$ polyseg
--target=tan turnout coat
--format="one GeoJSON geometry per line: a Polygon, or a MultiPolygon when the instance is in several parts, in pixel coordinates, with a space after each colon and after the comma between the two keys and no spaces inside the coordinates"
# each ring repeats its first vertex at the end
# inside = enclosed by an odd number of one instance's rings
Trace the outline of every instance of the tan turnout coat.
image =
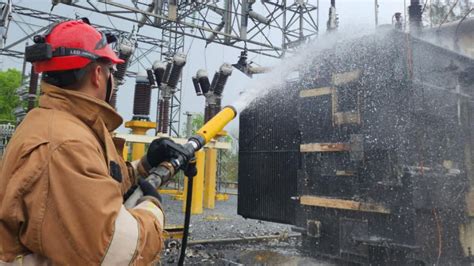
{"type": "Polygon", "coordinates": [[[157,207],[148,200],[133,209],[125,209],[123,205],[123,195],[135,181],[134,172],[130,165],[125,163],[116,149],[111,134],[122,122],[122,118],[106,103],[83,93],[61,89],[42,82],[42,95],[39,101],[39,107],[30,111],[15,133],[8,145],[0,166],[0,261],[17,263],[40,259],[44,262],[63,265],[106,265],[147,264],[157,259],[162,246],[162,226],[156,218],[157,207]]]}

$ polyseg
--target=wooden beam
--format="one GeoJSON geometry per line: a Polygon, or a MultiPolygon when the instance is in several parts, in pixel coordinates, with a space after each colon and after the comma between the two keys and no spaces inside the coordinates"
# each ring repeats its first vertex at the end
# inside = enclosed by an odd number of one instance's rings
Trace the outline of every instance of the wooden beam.
{"type": "Polygon", "coordinates": [[[350,151],[350,145],[345,143],[310,143],[306,144],[301,144],[300,147],[300,152],[333,152],[350,151]]]}
{"type": "Polygon", "coordinates": [[[336,170],[336,176],[354,176],[355,174],[355,172],[354,171],[342,170],[336,170]]]}
{"type": "Polygon", "coordinates": [[[322,87],[320,88],[301,90],[299,95],[301,98],[310,97],[315,97],[325,95],[332,94],[333,91],[332,88],[328,87],[322,87]]]}
{"type": "Polygon", "coordinates": [[[340,209],[356,211],[369,212],[381,213],[385,214],[389,214],[391,213],[390,209],[382,204],[374,203],[368,203],[349,200],[344,200],[340,199],[330,198],[314,196],[300,196],[300,204],[303,205],[319,207],[335,209],[340,209]]]}
{"type": "Polygon", "coordinates": [[[361,72],[360,70],[357,70],[353,71],[345,72],[343,73],[333,74],[332,80],[334,86],[337,86],[349,83],[358,79],[359,79],[361,72]]]}
{"type": "MultiPolygon", "coordinates": [[[[117,133],[113,136],[115,137],[122,138],[126,140],[127,142],[138,143],[150,143],[155,139],[162,137],[166,137],[170,138],[170,136],[165,134],[161,134],[157,136],[140,135],[130,134],[123,134],[117,133]]],[[[231,149],[231,144],[227,142],[221,142],[213,140],[212,140],[208,143],[207,143],[205,147],[210,148],[229,150],[231,149]]],[[[186,144],[188,140],[184,138],[173,138],[171,139],[177,143],[182,144],[186,144]]]]}
{"type": "Polygon", "coordinates": [[[334,117],[334,122],[336,125],[349,124],[360,124],[360,117],[359,113],[349,112],[336,112],[333,117],[334,117]]]}

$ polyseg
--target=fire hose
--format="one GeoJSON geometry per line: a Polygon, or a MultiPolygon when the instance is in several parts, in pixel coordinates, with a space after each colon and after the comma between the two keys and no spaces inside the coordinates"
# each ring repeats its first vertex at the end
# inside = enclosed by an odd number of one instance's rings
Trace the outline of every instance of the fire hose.
{"type": "MultiPolygon", "coordinates": [[[[232,120],[236,117],[237,111],[231,106],[225,107],[202,127],[198,130],[196,134],[190,137],[185,145],[174,145],[170,147],[175,150],[176,155],[172,160],[164,162],[151,170],[148,177],[145,180],[151,184],[156,189],[170,180],[175,174],[178,171],[187,165],[190,161],[195,160],[194,153],[198,151],[203,147],[221,131],[232,120]]],[[[186,200],[184,230],[179,261],[178,265],[183,265],[184,261],[188,235],[191,212],[191,201],[192,195],[193,177],[189,176],[188,179],[188,190],[186,200]]],[[[128,208],[134,207],[143,194],[140,188],[137,188],[128,198],[124,204],[128,208]]]]}

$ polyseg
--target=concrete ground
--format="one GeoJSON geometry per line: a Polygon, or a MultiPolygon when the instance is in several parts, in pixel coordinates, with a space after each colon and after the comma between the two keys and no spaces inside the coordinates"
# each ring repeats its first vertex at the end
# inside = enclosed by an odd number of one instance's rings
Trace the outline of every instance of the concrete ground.
{"type": "MultiPolygon", "coordinates": [[[[191,243],[186,252],[186,264],[191,265],[311,265],[331,265],[329,262],[309,257],[300,253],[300,237],[295,233],[291,231],[291,227],[287,225],[243,218],[237,214],[237,196],[230,194],[229,201],[216,201],[216,208],[212,210],[204,209],[204,213],[197,215],[192,215],[191,220],[189,241],[191,243]],[[201,243],[210,240],[230,239],[240,239],[236,241],[211,243],[201,243]],[[269,236],[273,239],[254,241],[239,241],[245,238],[259,238],[269,236]]],[[[170,225],[182,225],[184,221],[184,215],[182,211],[182,202],[174,200],[168,195],[163,195],[163,204],[165,208],[166,222],[170,225]]],[[[162,265],[176,265],[180,243],[176,241],[168,242],[162,258],[162,265]]]]}

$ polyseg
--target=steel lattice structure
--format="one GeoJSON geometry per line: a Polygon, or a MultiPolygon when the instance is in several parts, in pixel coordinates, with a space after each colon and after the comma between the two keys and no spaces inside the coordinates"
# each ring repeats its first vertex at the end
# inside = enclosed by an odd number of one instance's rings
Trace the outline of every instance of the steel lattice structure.
{"type": "MultiPolygon", "coordinates": [[[[148,58],[151,54],[159,53],[161,58],[168,58],[179,52],[183,52],[185,38],[194,38],[204,40],[209,45],[219,44],[262,55],[277,58],[283,57],[286,52],[317,35],[319,20],[319,0],[313,0],[317,3],[310,3],[306,0],[289,1],[285,0],[262,0],[256,4],[256,0],[221,0],[103,0],[99,1],[85,0],[52,0],[53,4],[69,5],[74,8],[94,12],[113,19],[126,21],[135,25],[140,29],[148,28],[153,30],[153,34],[145,34],[141,29],[136,36],[137,46],[129,66],[137,64],[144,69],[150,68],[153,63],[148,58]]],[[[0,46],[0,55],[11,56],[21,58],[24,52],[19,49],[20,45],[29,40],[35,35],[43,31],[52,23],[70,18],[56,14],[54,10],[50,13],[19,5],[12,5],[10,1],[0,1],[0,6],[4,12],[0,18],[0,33],[6,41],[4,46],[0,46]],[[8,29],[9,21],[15,23],[25,35],[17,40],[10,40],[5,33],[8,29]],[[33,18],[39,22],[32,25],[25,21],[24,17],[33,18]],[[7,5],[11,5],[11,10],[5,9],[7,5]]],[[[180,83],[173,98],[172,107],[170,114],[170,132],[175,135],[179,134],[182,89],[180,83]]],[[[94,24],[100,30],[112,32],[121,37],[130,35],[128,31],[107,26],[94,24]]],[[[137,73],[128,71],[126,75],[133,76],[137,73]]]]}

